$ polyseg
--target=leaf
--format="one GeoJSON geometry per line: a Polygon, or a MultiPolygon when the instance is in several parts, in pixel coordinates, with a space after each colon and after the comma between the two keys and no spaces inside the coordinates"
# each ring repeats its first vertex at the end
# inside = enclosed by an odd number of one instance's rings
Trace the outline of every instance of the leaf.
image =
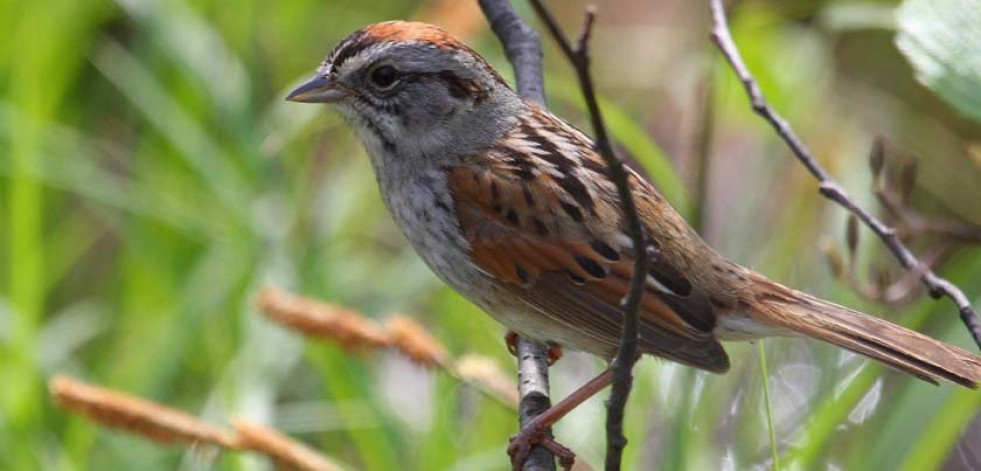
{"type": "Polygon", "coordinates": [[[981,121],[981,27],[981,0],[905,0],[897,11],[898,29],[896,44],[915,69],[917,79],[956,109],[977,121],[981,121]]]}

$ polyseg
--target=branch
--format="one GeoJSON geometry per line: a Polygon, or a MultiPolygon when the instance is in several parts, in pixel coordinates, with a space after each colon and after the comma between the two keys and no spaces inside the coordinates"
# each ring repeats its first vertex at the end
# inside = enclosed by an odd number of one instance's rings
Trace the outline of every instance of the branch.
{"type": "Polygon", "coordinates": [[[925,264],[917,258],[898,236],[895,229],[879,220],[868,211],[857,204],[817,161],[785,120],[774,111],[765,100],[759,86],[748,70],[732,38],[725,15],[724,7],[721,0],[709,0],[712,16],[712,26],[711,37],[743,84],[754,111],[770,124],[790,148],[798,159],[819,182],[820,193],[855,215],[879,237],[904,268],[916,273],[933,298],[938,299],[945,296],[953,300],[959,310],[961,319],[977,345],[981,349],[981,324],[967,297],[956,285],[937,275],[925,264]]]}
{"type": "MultiPolygon", "coordinates": [[[[502,44],[514,70],[516,87],[520,95],[544,107],[546,103],[542,74],[542,56],[541,41],[538,33],[522,20],[509,0],[477,0],[492,29],[502,44]]],[[[522,429],[533,419],[550,408],[547,347],[543,344],[519,337],[517,341],[517,353],[519,368],[519,425],[522,429]]],[[[545,447],[536,446],[529,455],[524,466],[524,471],[556,471],[554,455],[545,447]]]]}
{"type": "MultiPolygon", "coordinates": [[[[519,380],[518,387],[520,400],[519,405],[519,425],[522,430],[535,418],[550,408],[547,347],[541,343],[518,336],[517,342],[517,356],[519,364],[519,380]]],[[[544,446],[535,446],[529,454],[524,465],[524,471],[556,471],[554,454],[544,446]]]]}
{"type": "Polygon", "coordinates": [[[540,0],[531,0],[534,9],[574,68],[582,90],[596,138],[595,147],[607,165],[610,177],[616,186],[628,232],[633,244],[634,252],[633,274],[628,295],[622,302],[623,316],[620,344],[612,366],[613,374],[612,391],[607,403],[608,412],[606,425],[607,441],[606,471],[620,470],[622,453],[627,441],[623,434],[623,419],[625,406],[632,386],[632,368],[637,356],[638,313],[646,281],[650,255],[645,233],[633,197],[628,173],[622,161],[614,152],[602,117],[589,68],[588,45],[596,13],[593,7],[587,8],[582,32],[574,49],[559,27],[554,18],[540,0]]]}
{"type": "Polygon", "coordinates": [[[542,52],[541,41],[538,33],[525,22],[517,13],[509,0],[477,0],[493,31],[503,45],[508,59],[514,70],[516,87],[519,94],[523,97],[544,106],[546,102],[544,90],[542,67],[542,52]]]}

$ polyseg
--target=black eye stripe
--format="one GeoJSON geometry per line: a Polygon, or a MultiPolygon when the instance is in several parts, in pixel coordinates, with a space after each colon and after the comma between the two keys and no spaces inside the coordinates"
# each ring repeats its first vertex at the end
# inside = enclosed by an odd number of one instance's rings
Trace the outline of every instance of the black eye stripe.
{"type": "Polygon", "coordinates": [[[465,81],[450,71],[429,72],[417,71],[410,72],[399,70],[393,66],[386,64],[367,66],[363,76],[365,87],[355,87],[353,96],[366,107],[375,111],[397,116],[404,120],[400,97],[405,90],[404,85],[419,82],[423,80],[433,80],[447,87],[450,94],[456,99],[480,99],[480,91],[475,82],[465,81]],[[391,67],[397,71],[397,78],[394,83],[387,88],[382,88],[373,82],[372,75],[381,67],[391,67]]]}
{"type": "Polygon", "coordinates": [[[450,71],[445,70],[437,72],[428,72],[416,71],[412,72],[400,71],[398,79],[399,83],[407,83],[416,82],[422,79],[429,79],[437,81],[447,87],[449,93],[456,99],[478,98],[485,93],[476,82],[459,76],[450,71]]]}

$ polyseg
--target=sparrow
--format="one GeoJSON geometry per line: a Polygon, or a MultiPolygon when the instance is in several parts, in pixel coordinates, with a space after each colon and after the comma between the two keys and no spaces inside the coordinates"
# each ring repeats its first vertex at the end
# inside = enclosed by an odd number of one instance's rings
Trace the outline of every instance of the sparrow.
{"type": "MultiPolygon", "coordinates": [[[[417,22],[392,21],[368,25],[345,38],[330,52],[313,77],[289,93],[287,101],[331,104],[350,124],[366,148],[386,207],[416,252],[440,279],[519,335],[611,359],[619,346],[622,301],[633,277],[633,249],[614,184],[590,137],[531,101],[523,100],[480,55],[438,26],[417,22]]],[[[949,381],[974,389],[981,378],[981,357],[908,329],[778,284],[725,258],[709,247],[652,185],[630,169],[629,183],[645,230],[657,254],[649,268],[640,312],[638,348],[644,353],[715,373],[726,373],[731,363],[720,341],[799,335],[814,338],[868,357],[929,382],[949,381]]],[[[522,431],[509,450],[518,461],[533,442],[562,451],[543,431],[567,411],[558,411],[522,431]]],[[[606,371],[572,402],[576,404],[610,382],[606,371]]]]}

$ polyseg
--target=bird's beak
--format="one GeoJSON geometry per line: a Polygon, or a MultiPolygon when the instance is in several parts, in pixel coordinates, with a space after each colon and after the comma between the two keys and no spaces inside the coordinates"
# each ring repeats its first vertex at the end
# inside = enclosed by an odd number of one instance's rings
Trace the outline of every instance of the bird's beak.
{"type": "Polygon", "coordinates": [[[300,85],[290,92],[286,98],[287,101],[307,103],[330,103],[335,102],[347,95],[344,89],[340,86],[326,74],[319,74],[300,85]]]}

